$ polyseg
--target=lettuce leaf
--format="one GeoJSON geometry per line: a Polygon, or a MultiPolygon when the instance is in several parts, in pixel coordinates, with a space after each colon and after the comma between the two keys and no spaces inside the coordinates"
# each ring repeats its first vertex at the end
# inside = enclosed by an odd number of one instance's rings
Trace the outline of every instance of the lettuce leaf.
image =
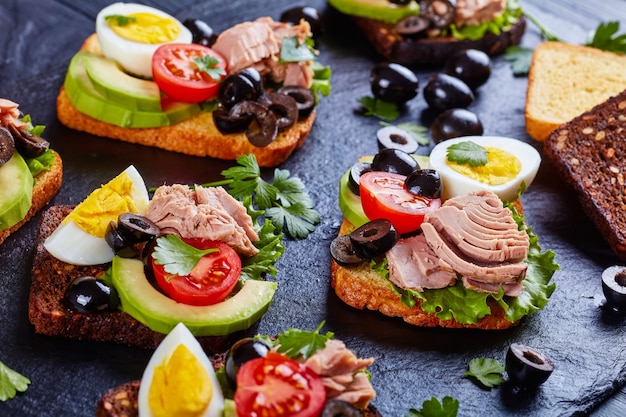
{"type": "Polygon", "coordinates": [[[462,40],[468,39],[471,40],[477,40],[482,38],[489,32],[498,35],[504,31],[506,31],[522,17],[522,10],[516,0],[508,0],[504,12],[494,20],[478,25],[469,25],[458,27],[453,24],[443,31],[443,35],[452,36],[457,39],[462,40]]]}
{"type": "Polygon", "coordinates": [[[51,168],[54,162],[55,158],[53,153],[48,149],[41,155],[35,158],[27,159],[26,162],[32,176],[34,177],[42,171],[47,170],[51,168]]]}

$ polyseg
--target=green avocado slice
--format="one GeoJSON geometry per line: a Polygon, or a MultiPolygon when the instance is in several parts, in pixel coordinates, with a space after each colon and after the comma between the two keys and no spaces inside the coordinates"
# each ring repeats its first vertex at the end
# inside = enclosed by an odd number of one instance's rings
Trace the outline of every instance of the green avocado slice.
{"type": "Polygon", "coordinates": [[[408,5],[398,5],[386,0],[328,0],[329,4],[340,12],[348,15],[372,19],[382,21],[389,23],[396,23],[405,17],[419,14],[419,3],[411,1],[408,5]]]}
{"type": "Polygon", "coordinates": [[[28,167],[24,159],[15,151],[13,156],[4,164],[0,168],[0,230],[4,230],[9,228],[23,219],[29,210],[31,205],[34,180],[28,167]]]}
{"type": "Polygon", "coordinates": [[[226,300],[217,304],[206,306],[193,306],[179,303],[164,295],[152,286],[145,275],[143,263],[137,259],[123,258],[115,256],[112,262],[112,282],[118,293],[121,303],[121,310],[130,315],[156,332],[167,334],[181,321],[196,336],[212,336],[227,335],[240,330],[245,330],[262,317],[270,305],[277,287],[277,283],[273,282],[254,280],[247,280],[239,291],[226,300]]]}

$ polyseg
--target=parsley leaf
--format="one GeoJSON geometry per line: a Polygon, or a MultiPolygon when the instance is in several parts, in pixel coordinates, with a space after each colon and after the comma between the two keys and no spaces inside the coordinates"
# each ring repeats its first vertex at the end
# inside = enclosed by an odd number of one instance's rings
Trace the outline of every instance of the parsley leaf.
{"type": "Polygon", "coordinates": [[[316,351],[325,347],[327,341],[334,337],[334,333],[328,332],[324,335],[319,333],[326,321],[322,321],[318,327],[313,331],[309,331],[291,328],[277,336],[276,342],[278,345],[278,352],[283,353],[292,358],[301,358],[306,359],[315,353],[316,351]]]}
{"type": "Polygon", "coordinates": [[[440,404],[439,400],[435,397],[433,397],[429,400],[424,401],[420,410],[417,410],[413,408],[409,410],[409,413],[404,417],[456,417],[458,413],[459,401],[449,396],[445,396],[440,404]]]}
{"type": "Polygon", "coordinates": [[[626,33],[616,36],[620,26],[619,21],[612,21],[614,22],[600,23],[599,25],[593,33],[592,39],[583,45],[594,47],[602,50],[625,54],[626,52],[626,33]]]}
{"type": "Polygon", "coordinates": [[[449,146],[447,150],[447,160],[453,162],[460,164],[466,164],[472,167],[480,166],[484,165],[488,162],[487,157],[487,152],[485,148],[471,141],[463,141],[449,146]]]}
{"type": "Polygon", "coordinates": [[[315,225],[320,222],[320,217],[316,210],[305,205],[299,202],[294,204],[286,206],[279,206],[268,208],[265,213],[268,218],[275,224],[278,229],[286,228],[291,236],[295,238],[304,238],[315,230],[315,225]]]}
{"type": "Polygon", "coordinates": [[[206,55],[192,59],[192,62],[197,66],[200,71],[205,72],[215,81],[219,81],[223,75],[226,75],[226,71],[222,68],[218,66],[220,62],[217,58],[209,55],[206,55]]]}
{"type": "Polygon", "coordinates": [[[362,105],[361,114],[365,116],[372,116],[387,120],[396,120],[399,116],[400,112],[397,104],[391,102],[387,102],[379,99],[368,96],[364,96],[357,99],[357,102],[362,105]]]}
{"type": "MultiPolygon", "coordinates": [[[[424,146],[428,146],[430,143],[430,138],[425,134],[428,130],[426,127],[407,122],[402,122],[395,126],[398,128],[404,130],[413,135],[418,144],[424,146]]],[[[385,126],[393,126],[391,123],[380,121],[380,125],[385,126]]]]}
{"type": "Polygon", "coordinates": [[[282,243],[283,233],[276,233],[276,228],[273,223],[268,221],[263,224],[257,231],[259,239],[254,245],[259,249],[258,253],[251,257],[243,259],[242,269],[241,271],[240,280],[243,281],[250,279],[263,279],[264,275],[268,274],[275,277],[277,272],[274,265],[276,260],[281,257],[284,252],[284,246],[282,243]]]}
{"type": "Polygon", "coordinates": [[[30,383],[29,379],[8,367],[4,363],[0,362],[0,401],[5,401],[14,398],[17,392],[22,392],[26,391],[30,383]]]}
{"type": "Polygon", "coordinates": [[[164,265],[164,270],[169,273],[181,276],[187,276],[202,257],[207,254],[219,251],[217,248],[213,248],[202,250],[196,248],[183,242],[178,236],[171,234],[157,238],[157,244],[154,250],[153,256],[156,264],[164,265]]]}
{"type": "Polygon", "coordinates": [[[109,16],[105,16],[105,21],[114,21],[116,25],[121,26],[125,26],[131,23],[135,23],[137,19],[135,17],[122,15],[107,15],[109,16]]]}
{"type": "Polygon", "coordinates": [[[499,385],[504,382],[504,378],[502,374],[505,370],[505,365],[500,361],[488,358],[473,358],[469,364],[469,370],[464,373],[465,376],[471,377],[480,383],[483,387],[491,388],[499,385]]]}
{"type": "Polygon", "coordinates": [[[507,48],[504,55],[504,60],[511,62],[511,68],[515,76],[523,76],[528,74],[530,67],[532,59],[533,50],[529,48],[521,47],[516,45],[507,48]]]}
{"type": "Polygon", "coordinates": [[[312,61],[316,59],[316,55],[311,45],[311,42],[306,41],[299,45],[297,37],[292,37],[288,38],[283,38],[280,56],[280,60],[283,62],[289,62],[312,61]]]}

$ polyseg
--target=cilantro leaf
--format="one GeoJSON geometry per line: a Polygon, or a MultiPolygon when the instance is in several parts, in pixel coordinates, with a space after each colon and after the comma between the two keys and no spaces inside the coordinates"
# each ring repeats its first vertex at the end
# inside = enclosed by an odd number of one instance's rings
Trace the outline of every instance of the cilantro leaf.
{"type": "Polygon", "coordinates": [[[594,32],[590,40],[583,45],[597,48],[602,50],[625,54],[626,52],[626,33],[616,36],[620,26],[619,21],[612,21],[614,22],[600,23],[594,32]]]}
{"type": "Polygon", "coordinates": [[[471,167],[484,166],[487,162],[487,152],[485,148],[471,141],[463,141],[449,146],[447,150],[447,160],[453,162],[460,164],[466,164],[471,167]]]}
{"type": "Polygon", "coordinates": [[[121,26],[125,26],[131,23],[135,23],[137,19],[135,17],[122,15],[107,15],[109,16],[105,16],[105,21],[114,21],[116,25],[121,26]]]}
{"type": "Polygon", "coordinates": [[[289,62],[312,61],[316,59],[316,55],[311,45],[311,43],[306,41],[301,44],[299,44],[297,37],[292,37],[288,38],[283,38],[280,56],[280,60],[283,62],[289,62]]]}
{"type": "Polygon", "coordinates": [[[202,250],[196,248],[183,242],[177,235],[169,234],[162,237],[157,238],[157,244],[154,250],[153,255],[155,262],[160,265],[164,265],[164,270],[169,273],[181,276],[187,276],[202,257],[207,254],[219,251],[217,248],[213,248],[202,250]]]}
{"type": "Polygon", "coordinates": [[[291,328],[277,336],[278,351],[292,358],[300,357],[306,359],[315,353],[316,351],[325,347],[327,341],[334,337],[334,333],[328,332],[324,335],[319,333],[326,321],[322,321],[318,327],[313,331],[309,331],[291,328]]]}
{"type": "Polygon", "coordinates": [[[8,367],[4,363],[0,362],[0,401],[5,401],[14,398],[17,392],[23,392],[27,390],[30,380],[24,376],[8,367]]]}
{"type": "Polygon", "coordinates": [[[192,59],[192,62],[197,66],[200,71],[205,72],[215,81],[219,81],[223,75],[226,75],[226,71],[222,68],[218,66],[220,62],[218,59],[210,55],[206,55],[192,59]]]}
{"type": "Polygon", "coordinates": [[[425,400],[422,405],[422,409],[418,410],[413,408],[409,410],[409,413],[404,417],[456,417],[458,413],[459,401],[449,396],[445,396],[440,404],[439,400],[435,397],[433,397],[429,400],[425,400]]]}
{"type": "Polygon", "coordinates": [[[469,370],[464,373],[465,376],[471,377],[485,387],[490,388],[500,385],[504,382],[504,378],[502,374],[505,370],[505,365],[500,361],[489,358],[473,358],[469,364],[469,370]]]}
{"type": "Polygon", "coordinates": [[[515,45],[507,48],[504,55],[504,60],[511,62],[511,68],[515,76],[523,76],[528,74],[530,67],[532,59],[533,50],[529,48],[522,47],[515,45]]]}
{"type": "Polygon", "coordinates": [[[288,206],[279,206],[268,208],[265,213],[268,218],[280,229],[286,228],[291,236],[295,238],[304,238],[314,231],[315,227],[320,221],[319,214],[312,208],[306,206],[305,204],[299,202],[288,206]]]}
{"type": "Polygon", "coordinates": [[[237,160],[240,166],[231,167],[221,173],[225,178],[234,180],[230,184],[229,192],[232,196],[240,201],[249,196],[254,196],[254,203],[262,210],[272,206],[277,194],[278,190],[273,186],[261,178],[261,173],[254,154],[240,156],[237,160]]]}
{"type": "MultiPolygon", "coordinates": [[[[403,122],[396,125],[394,125],[398,128],[406,131],[413,135],[418,144],[424,146],[428,146],[430,143],[430,138],[425,134],[428,130],[426,127],[407,122],[403,122]]],[[[380,125],[385,126],[393,126],[392,124],[384,121],[379,121],[380,125]]]]}
{"type": "Polygon", "coordinates": [[[372,116],[387,120],[396,120],[399,116],[400,112],[397,104],[385,101],[368,96],[364,96],[357,99],[357,102],[362,105],[361,114],[365,116],[372,116]]]}

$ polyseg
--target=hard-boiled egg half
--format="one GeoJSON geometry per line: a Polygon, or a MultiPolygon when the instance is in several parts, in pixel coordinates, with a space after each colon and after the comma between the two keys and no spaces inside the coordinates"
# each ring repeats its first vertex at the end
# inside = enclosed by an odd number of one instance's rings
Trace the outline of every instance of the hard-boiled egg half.
{"type": "Polygon", "coordinates": [[[437,170],[442,181],[443,189],[442,199],[447,199],[455,196],[464,195],[470,192],[486,189],[496,193],[502,200],[511,201],[515,200],[523,181],[526,187],[530,186],[536,175],[541,161],[540,155],[536,149],[527,143],[512,138],[492,136],[470,136],[451,139],[441,142],[434,147],[430,155],[430,168],[437,170]],[[486,155],[487,164],[471,166],[480,154],[486,155]],[[468,161],[462,162],[466,156],[468,161]]]}
{"type": "Polygon", "coordinates": [[[139,415],[143,417],[165,417],[178,416],[201,417],[222,417],[224,406],[224,397],[210,360],[204,352],[198,342],[184,324],[179,323],[163,340],[153,354],[145,370],[141,380],[138,398],[138,407],[139,415]]]}
{"type": "Polygon", "coordinates": [[[146,78],[152,78],[152,69],[151,62],[154,51],[160,46],[166,43],[192,43],[192,34],[179,20],[160,10],[144,5],[132,3],[114,3],[100,10],[96,19],[96,32],[103,54],[119,63],[127,72],[146,78]]]}
{"type": "Polygon", "coordinates": [[[105,239],[106,230],[111,221],[117,221],[119,215],[126,212],[145,214],[149,200],[148,193],[143,179],[135,167],[131,165],[125,170],[107,183],[92,192],[88,197],[75,207],[50,236],[44,241],[44,247],[51,255],[64,262],[76,265],[95,265],[110,262],[115,254],[105,239]]]}

